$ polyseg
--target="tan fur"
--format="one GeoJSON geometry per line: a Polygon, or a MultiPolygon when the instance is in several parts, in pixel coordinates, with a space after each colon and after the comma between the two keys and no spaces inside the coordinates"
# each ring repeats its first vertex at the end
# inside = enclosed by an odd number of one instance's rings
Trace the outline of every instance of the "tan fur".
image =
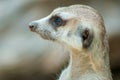
{"type": "Polygon", "coordinates": [[[71,5],[73,6],[58,8],[56,9],[48,16],[47,17],[33,22],[38,23],[37,29],[34,31],[41,35],[41,37],[42,37],[49,40],[49,39],[57,42],[65,46],[71,52],[70,55],[70,61],[69,65],[61,74],[59,80],[112,80],[109,63],[109,48],[106,33],[103,20],[102,18],[96,10],[88,6],[82,5],[71,5]],[[80,33],[77,32],[82,32],[83,29],[87,28],[93,33],[93,40],[89,48],[83,48],[82,39],[79,35],[80,33]],[[63,19],[67,21],[65,25],[60,27],[56,29],[58,30],[54,30],[52,25],[48,22],[51,17],[55,15],[58,15],[62,17],[63,19]],[[76,32],[79,27],[80,31],[76,32]],[[46,32],[46,31],[50,33],[48,35],[46,32]]]}

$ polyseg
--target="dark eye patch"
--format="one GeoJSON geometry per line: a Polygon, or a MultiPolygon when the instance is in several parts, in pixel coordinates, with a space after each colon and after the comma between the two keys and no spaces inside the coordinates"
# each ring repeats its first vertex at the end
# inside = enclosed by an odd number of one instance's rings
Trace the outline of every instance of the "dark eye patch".
{"type": "Polygon", "coordinates": [[[65,22],[61,17],[57,16],[53,16],[50,20],[51,21],[49,21],[52,26],[56,28],[57,27],[63,26],[65,23],[65,22]]]}

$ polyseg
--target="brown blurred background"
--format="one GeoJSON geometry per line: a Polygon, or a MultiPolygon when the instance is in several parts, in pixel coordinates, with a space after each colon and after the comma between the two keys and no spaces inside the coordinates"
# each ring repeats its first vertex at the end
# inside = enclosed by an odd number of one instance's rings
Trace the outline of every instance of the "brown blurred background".
{"type": "Polygon", "coordinates": [[[52,12],[52,10],[58,7],[71,5],[74,4],[85,4],[93,7],[99,11],[102,16],[103,16],[109,38],[110,46],[110,53],[111,69],[113,74],[114,80],[120,80],[120,0],[0,0],[0,80],[56,80],[58,77],[61,70],[65,67],[68,60],[68,52],[64,49],[59,44],[55,44],[51,42],[42,39],[37,35],[34,33],[30,32],[29,28],[28,27],[28,23],[34,20],[35,20],[39,19],[48,15],[52,12]]]}

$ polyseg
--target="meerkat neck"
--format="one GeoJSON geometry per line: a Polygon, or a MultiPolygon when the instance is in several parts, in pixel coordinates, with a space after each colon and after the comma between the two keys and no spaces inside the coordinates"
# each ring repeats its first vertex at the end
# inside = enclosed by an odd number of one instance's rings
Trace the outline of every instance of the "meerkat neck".
{"type": "MultiPolygon", "coordinates": [[[[70,55],[70,62],[69,67],[71,68],[71,72],[74,73],[74,71],[77,71],[83,74],[83,72],[85,72],[86,70],[90,70],[88,69],[92,67],[90,63],[90,59],[89,56],[85,55],[84,54],[84,53],[75,52],[71,52],[70,55]]],[[[85,52],[85,54],[86,54],[86,53],[85,52]]]]}
{"type": "MultiPolygon", "coordinates": [[[[74,76],[77,77],[76,73],[77,75],[78,73],[79,78],[81,76],[82,78],[82,76],[86,77],[90,76],[92,78],[90,79],[97,80],[112,80],[111,75],[110,69],[109,67],[109,58],[106,59],[105,56],[107,55],[103,56],[100,56],[99,54],[104,54],[102,53],[106,50],[103,50],[103,52],[99,50],[94,51],[96,50],[93,51],[95,52],[90,51],[92,52],[88,51],[89,52],[85,51],[81,52],[73,50],[72,49],[70,56],[70,63],[68,67],[70,72],[70,75],[74,78],[74,76]],[[100,57],[98,57],[93,55],[98,54],[98,56],[100,57]],[[108,63],[106,63],[107,61],[108,63]],[[98,52],[99,51],[101,52],[98,52]]],[[[107,52],[104,53],[107,54],[107,52]]],[[[74,80],[76,79],[72,79],[74,80]]],[[[107,56],[108,58],[108,55],[107,56]]]]}

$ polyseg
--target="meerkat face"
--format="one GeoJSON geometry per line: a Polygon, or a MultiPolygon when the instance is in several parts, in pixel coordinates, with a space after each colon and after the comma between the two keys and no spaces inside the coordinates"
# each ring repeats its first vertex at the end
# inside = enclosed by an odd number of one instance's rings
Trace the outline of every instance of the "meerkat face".
{"type": "Polygon", "coordinates": [[[56,9],[49,15],[46,17],[39,20],[34,21],[30,23],[29,28],[30,26],[31,31],[38,33],[41,37],[45,39],[50,40],[57,42],[59,42],[70,47],[81,50],[84,48],[88,48],[91,44],[93,39],[93,33],[94,31],[92,27],[91,27],[93,23],[92,21],[95,20],[91,17],[89,17],[93,14],[93,10],[92,12],[90,12],[88,7],[87,6],[84,10],[84,7],[80,6],[71,6],[69,7],[64,7],[56,9]]]}

